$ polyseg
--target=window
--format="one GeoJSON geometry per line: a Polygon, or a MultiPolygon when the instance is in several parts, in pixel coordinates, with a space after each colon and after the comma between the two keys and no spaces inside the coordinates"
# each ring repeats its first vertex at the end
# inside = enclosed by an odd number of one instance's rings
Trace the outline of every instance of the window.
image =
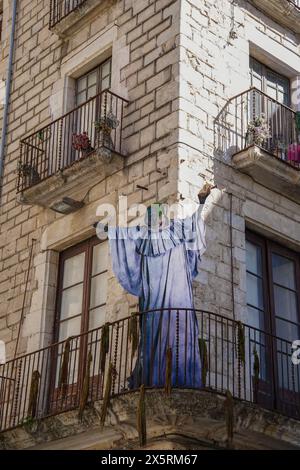
{"type": "Polygon", "coordinates": [[[107,241],[101,242],[95,237],[63,252],[60,257],[57,299],[57,310],[54,339],[54,347],[52,351],[51,364],[51,387],[49,401],[49,409],[53,411],[78,404],[78,388],[82,386],[85,375],[88,350],[93,356],[93,370],[90,372],[92,377],[92,389],[99,389],[102,384],[99,378],[100,363],[99,359],[100,351],[98,347],[101,333],[97,328],[101,327],[105,322],[106,301],[107,293],[107,279],[108,245],[107,241]],[[61,376],[64,362],[67,356],[67,375],[64,380],[64,389],[61,388],[61,376]],[[66,357],[66,351],[69,342],[69,352],[66,357]]]}
{"type": "Polygon", "coordinates": [[[111,58],[109,58],[94,69],[77,79],[76,84],[76,105],[78,106],[84,103],[89,99],[99,93],[103,90],[110,88],[111,84],[111,58]]]}
{"type": "Polygon", "coordinates": [[[265,93],[270,97],[283,104],[290,106],[290,80],[286,77],[274,71],[252,57],[250,57],[250,70],[251,86],[253,86],[265,93]]]}
{"type": "Polygon", "coordinates": [[[280,401],[279,405],[286,407],[293,405],[293,395],[300,392],[300,372],[293,367],[291,359],[291,346],[293,341],[300,338],[300,254],[287,249],[253,233],[248,231],[246,245],[247,292],[248,324],[258,330],[253,331],[252,343],[259,355],[261,364],[261,371],[260,378],[265,384],[269,382],[268,391],[274,399],[274,392],[280,401]]]}
{"type": "Polygon", "coordinates": [[[107,292],[107,278],[108,246],[108,242],[101,242],[96,237],[69,249],[61,254],[59,266],[59,282],[57,300],[57,316],[55,332],[55,339],[59,341],[63,341],[70,337],[101,326],[105,321],[105,308],[107,292]]]}

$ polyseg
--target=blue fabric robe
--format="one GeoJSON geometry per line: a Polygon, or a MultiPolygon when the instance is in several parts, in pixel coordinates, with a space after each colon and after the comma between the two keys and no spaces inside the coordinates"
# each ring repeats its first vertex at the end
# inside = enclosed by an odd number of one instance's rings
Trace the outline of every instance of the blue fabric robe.
{"type": "Polygon", "coordinates": [[[205,250],[205,226],[200,213],[200,207],[191,218],[172,220],[167,228],[154,231],[147,227],[109,228],[108,232],[114,273],[120,283],[127,292],[139,297],[139,307],[141,312],[153,311],[142,315],[140,323],[140,341],[136,366],[129,380],[129,388],[136,388],[142,384],[155,387],[164,387],[166,378],[166,357],[168,348],[172,348],[172,385],[190,388],[201,387],[201,364],[198,341],[198,326],[193,304],[192,281],[197,275],[199,270],[200,257],[205,250]]]}

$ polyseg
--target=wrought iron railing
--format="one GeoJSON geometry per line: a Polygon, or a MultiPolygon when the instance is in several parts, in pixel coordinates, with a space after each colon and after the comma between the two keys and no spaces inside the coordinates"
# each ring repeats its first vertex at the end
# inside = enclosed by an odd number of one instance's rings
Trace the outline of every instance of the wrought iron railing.
{"type": "Polygon", "coordinates": [[[264,149],[274,156],[297,168],[300,168],[300,114],[255,88],[252,88],[230,99],[215,120],[216,142],[217,149],[223,153],[225,157],[229,158],[236,153],[246,148],[255,144],[264,149]]]}
{"type": "Polygon", "coordinates": [[[294,365],[292,359],[292,346],[289,341],[273,336],[255,328],[216,314],[197,310],[167,309],[136,314],[80,335],[12,360],[0,367],[0,431],[72,409],[78,409],[82,412],[86,405],[102,399],[107,388],[111,397],[138,389],[142,384],[150,388],[176,388],[205,390],[221,393],[231,392],[234,398],[256,403],[266,408],[277,410],[287,415],[300,419],[300,366],[294,365]]]}
{"type": "Polygon", "coordinates": [[[83,6],[86,0],[50,0],[50,20],[49,25],[50,29],[54,27],[58,23],[68,16],[71,13],[82,6],[83,6]]]}
{"type": "Polygon", "coordinates": [[[294,4],[294,5],[300,9],[300,0],[288,0],[289,2],[294,4]]]}
{"type": "Polygon", "coordinates": [[[124,155],[123,141],[122,136],[124,105],[128,102],[112,92],[105,90],[78,107],[29,136],[21,140],[20,147],[20,158],[18,171],[19,175],[18,182],[18,191],[22,191],[69,167],[74,163],[103,148],[110,152],[124,155]]]}

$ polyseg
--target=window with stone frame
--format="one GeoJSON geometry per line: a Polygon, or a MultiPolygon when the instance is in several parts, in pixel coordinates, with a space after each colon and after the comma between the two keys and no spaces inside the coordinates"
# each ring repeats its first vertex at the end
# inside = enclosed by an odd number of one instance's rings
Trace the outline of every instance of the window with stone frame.
{"type": "Polygon", "coordinates": [[[101,241],[95,237],[72,247],[61,253],[59,264],[59,279],[58,283],[56,315],[55,336],[54,340],[63,341],[72,336],[78,335],[89,330],[102,326],[105,320],[107,288],[108,241],[101,241]]]}
{"type": "MultiPolygon", "coordinates": [[[[54,332],[52,356],[51,360],[49,408],[53,412],[62,406],[62,402],[73,405],[78,396],[78,389],[81,385],[84,378],[85,370],[83,366],[86,360],[88,350],[93,348],[93,371],[99,371],[100,365],[100,352],[95,339],[100,337],[99,328],[105,324],[107,289],[108,241],[100,241],[97,237],[93,237],[60,253],[56,309],[56,314],[54,332]],[[65,359],[66,348],[69,341],[70,347],[68,357],[68,363],[67,376],[64,381],[66,387],[64,395],[60,394],[60,385],[63,363],[65,359]]],[[[92,379],[98,384],[98,375],[92,379]]]]}
{"type": "Polygon", "coordinates": [[[295,401],[295,394],[300,395],[300,373],[294,370],[291,358],[291,346],[294,341],[300,338],[300,253],[295,252],[255,233],[247,232],[246,243],[247,295],[248,323],[253,328],[250,339],[251,349],[256,348],[260,361],[261,397],[264,401],[268,396],[271,401],[276,394],[282,407],[292,406],[295,401]]]}

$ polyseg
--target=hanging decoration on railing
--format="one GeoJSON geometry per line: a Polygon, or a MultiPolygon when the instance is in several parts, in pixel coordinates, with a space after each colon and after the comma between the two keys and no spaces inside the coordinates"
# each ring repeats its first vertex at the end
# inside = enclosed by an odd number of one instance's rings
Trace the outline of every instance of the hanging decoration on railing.
{"type": "Polygon", "coordinates": [[[202,385],[205,389],[206,385],[207,377],[209,367],[208,360],[208,354],[206,342],[203,338],[199,338],[198,340],[200,353],[202,370],[201,371],[202,385]]]}
{"type": "Polygon", "coordinates": [[[103,328],[102,331],[101,341],[100,358],[100,369],[102,373],[103,375],[105,371],[106,360],[106,357],[109,351],[109,338],[110,332],[109,327],[109,323],[106,323],[103,328]]]}
{"type": "Polygon", "coordinates": [[[260,363],[258,354],[256,349],[254,349],[253,353],[254,357],[253,372],[253,385],[254,389],[253,394],[253,399],[254,403],[257,403],[258,401],[259,378],[260,372],[260,363]]]}
{"type": "Polygon", "coordinates": [[[111,396],[112,384],[114,369],[112,364],[110,364],[109,367],[107,375],[106,383],[101,412],[100,420],[101,426],[104,426],[110,401],[111,396]]]}
{"type": "Polygon", "coordinates": [[[146,415],[145,394],[145,386],[141,385],[140,389],[140,393],[138,405],[137,420],[137,428],[138,430],[140,448],[146,445],[147,438],[146,419],[146,415]]]}
{"type": "Polygon", "coordinates": [[[167,395],[171,395],[172,385],[172,349],[170,348],[168,348],[166,354],[166,374],[165,387],[165,391],[167,395]]]}
{"type": "Polygon", "coordinates": [[[134,356],[138,346],[138,322],[137,315],[134,313],[133,312],[129,321],[129,337],[132,347],[132,356],[134,356]]]}
{"type": "Polygon", "coordinates": [[[239,361],[243,364],[245,364],[245,330],[244,326],[241,321],[238,321],[237,324],[237,333],[238,337],[237,342],[237,349],[238,357],[239,361]]]}
{"type": "Polygon", "coordinates": [[[63,356],[60,370],[58,386],[62,393],[62,394],[63,399],[66,395],[68,387],[69,362],[71,345],[71,340],[72,342],[73,337],[69,337],[66,341],[65,344],[63,356]]]}
{"type": "Polygon", "coordinates": [[[34,370],[32,374],[31,384],[30,388],[29,399],[27,415],[28,418],[35,418],[37,415],[38,402],[39,390],[39,385],[41,376],[38,370],[34,370]]]}
{"type": "Polygon", "coordinates": [[[78,417],[79,415],[79,420],[81,421],[83,417],[83,413],[88,401],[90,383],[91,368],[92,358],[93,360],[91,351],[89,351],[87,359],[87,364],[86,366],[84,379],[80,397],[79,412],[78,417]]]}

